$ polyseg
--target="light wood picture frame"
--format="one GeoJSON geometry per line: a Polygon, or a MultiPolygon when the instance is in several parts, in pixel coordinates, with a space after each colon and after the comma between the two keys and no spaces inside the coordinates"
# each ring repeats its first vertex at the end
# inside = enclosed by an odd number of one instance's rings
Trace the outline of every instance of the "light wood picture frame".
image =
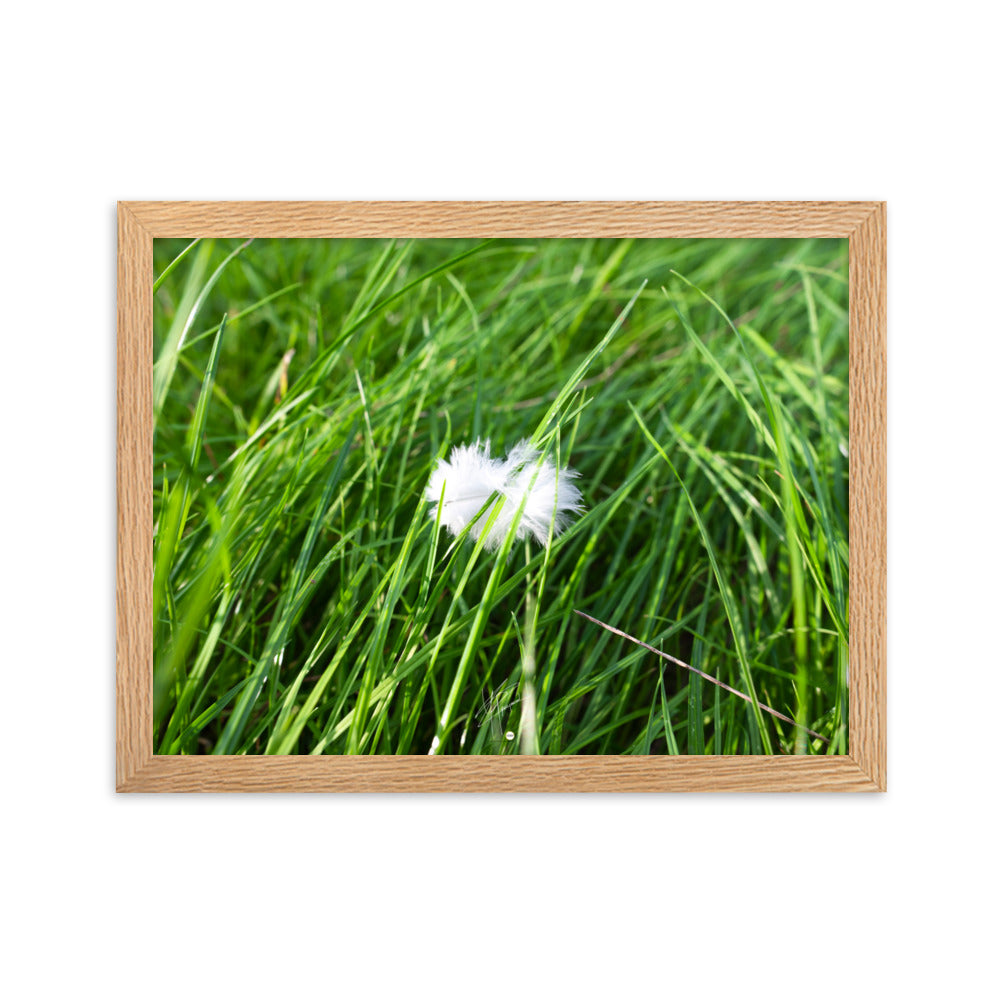
{"type": "Polygon", "coordinates": [[[118,203],[117,426],[117,521],[116,786],[119,791],[573,792],[756,791],[877,791],[886,789],[886,205],[881,202],[178,202],[134,201],[118,203]],[[849,243],[849,753],[841,756],[181,756],[156,756],[153,743],[153,239],[161,238],[599,237],[659,238],[841,238],[849,243]]]}

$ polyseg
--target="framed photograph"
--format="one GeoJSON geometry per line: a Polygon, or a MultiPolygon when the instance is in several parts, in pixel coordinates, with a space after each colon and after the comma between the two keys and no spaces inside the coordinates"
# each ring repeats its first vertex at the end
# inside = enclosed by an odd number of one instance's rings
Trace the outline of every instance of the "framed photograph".
{"type": "Polygon", "coordinates": [[[123,202],[118,205],[118,327],[117,788],[121,791],[403,791],[464,792],[857,791],[886,789],[886,207],[880,202],[675,203],[123,202]]]}

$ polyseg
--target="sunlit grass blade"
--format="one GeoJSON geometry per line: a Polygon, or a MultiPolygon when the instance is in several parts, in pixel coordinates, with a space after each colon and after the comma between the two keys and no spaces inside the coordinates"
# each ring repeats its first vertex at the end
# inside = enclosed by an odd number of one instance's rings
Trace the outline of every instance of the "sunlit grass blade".
{"type": "Polygon", "coordinates": [[[192,325],[197,317],[211,290],[228,264],[248,245],[250,241],[243,243],[230,253],[203,284],[199,280],[207,265],[212,247],[211,241],[202,244],[196,258],[184,296],[154,364],[153,377],[154,418],[158,418],[163,406],[177,362],[177,356],[192,325]]]}
{"type": "Polygon", "coordinates": [[[690,493],[667,454],[649,431],[639,414],[632,408],[633,416],[644,434],[673,472],[683,491],[700,534],[723,600],[742,674],[752,708],[757,731],[767,754],[772,753],[770,736],[764,724],[747,654],[745,633],[737,608],[731,585],[723,574],[714,545],[690,493]]]}
{"type": "MultiPolygon", "coordinates": [[[[677,665],[745,701],[753,707],[755,718],[759,710],[795,726],[794,720],[762,703],[756,702],[749,696],[733,688],[709,674],[657,649],[653,646],[617,628],[590,616],[576,609],[575,613],[601,627],[634,643],[643,647],[656,655],[677,665]]],[[[829,742],[826,738],[810,729],[802,727],[806,733],[825,742],[829,742]]],[[[665,726],[668,720],[664,714],[665,726]]]]}

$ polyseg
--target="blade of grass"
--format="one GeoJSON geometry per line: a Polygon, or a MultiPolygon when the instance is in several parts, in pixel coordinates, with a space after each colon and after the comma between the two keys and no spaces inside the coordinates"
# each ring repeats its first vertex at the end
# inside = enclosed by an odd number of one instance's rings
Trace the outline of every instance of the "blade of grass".
{"type": "Polygon", "coordinates": [[[738,614],[735,598],[728,582],[723,575],[713,543],[695,503],[684,482],[666,453],[648,429],[639,414],[629,401],[629,406],[637,423],[644,434],[673,472],[681,487],[698,528],[722,597],[745,684],[748,690],[758,730],[766,753],[772,754],[770,736],[764,725],[748,659],[743,627],[738,614]]]}
{"type": "Polygon", "coordinates": [[[165,339],[153,367],[154,401],[154,422],[160,416],[177,363],[177,354],[209,294],[228,264],[253,241],[247,240],[229,254],[197,292],[189,308],[185,308],[189,297],[197,286],[198,280],[207,264],[212,243],[203,244],[196,258],[185,296],[165,339]]]}
{"type": "MultiPolygon", "coordinates": [[[[669,654],[665,653],[653,646],[617,628],[574,608],[575,613],[614,634],[624,638],[644,648],[658,656],[685,669],[743,700],[753,707],[756,718],[758,709],[794,726],[799,726],[794,720],[762,703],[756,702],[749,696],[733,688],[707,673],[669,654]]],[[[808,734],[827,743],[827,738],[807,727],[801,727],[808,734]]]]}

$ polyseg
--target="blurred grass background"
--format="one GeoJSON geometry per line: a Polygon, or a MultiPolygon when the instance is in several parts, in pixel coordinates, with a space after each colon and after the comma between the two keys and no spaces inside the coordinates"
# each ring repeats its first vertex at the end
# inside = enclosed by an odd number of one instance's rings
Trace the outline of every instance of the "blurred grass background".
{"type": "Polygon", "coordinates": [[[847,244],[836,240],[336,240],[155,241],[155,744],[158,753],[468,753],[625,754],[844,753],[847,749],[847,244]],[[531,436],[578,472],[587,512],[548,547],[521,543],[494,555],[437,531],[420,496],[435,461],[454,445],[489,438],[496,454],[531,436]],[[717,678],[747,696],[738,697],[577,615],[577,609],[717,678]],[[777,720],[758,705],[785,713],[799,725],[777,720]]]}

